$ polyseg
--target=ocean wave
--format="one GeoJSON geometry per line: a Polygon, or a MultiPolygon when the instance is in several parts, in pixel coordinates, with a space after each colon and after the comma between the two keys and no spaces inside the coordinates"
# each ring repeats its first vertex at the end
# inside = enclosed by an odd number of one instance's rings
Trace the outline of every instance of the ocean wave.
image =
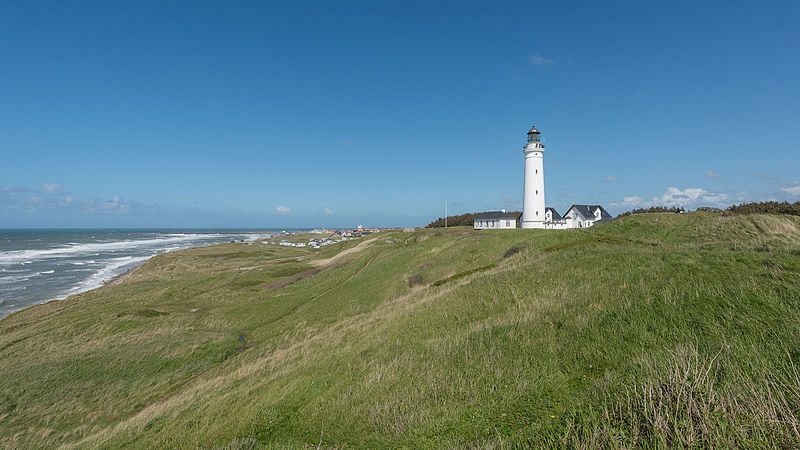
{"type": "Polygon", "coordinates": [[[98,252],[109,252],[121,250],[128,250],[151,246],[162,246],[166,244],[181,243],[188,243],[205,239],[213,238],[213,236],[205,234],[182,234],[178,235],[169,235],[162,238],[131,240],[126,240],[111,242],[75,244],[56,248],[31,250],[18,250],[0,253],[0,265],[19,264],[25,265],[31,263],[35,260],[69,257],[91,254],[98,252]]]}
{"type": "Polygon", "coordinates": [[[0,277],[0,284],[10,284],[28,280],[32,275],[28,274],[23,275],[13,276],[8,276],[0,277]]]}
{"type": "Polygon", "coordinates": [[[92,274],[89,278],[85,279],[56,299],[62,299],[72,295],[94,289],[102,286],[108,281],[124,272],[126,266],[133,266],[144,262],[156,254],[143,257],[133,256],[114,258],[106,261],[106,265],[92,274]]]}
{"type": "Polygon", "coordinates": [[[88,260],[86,261],[75,261],[70,263],[70,264],[78,266],[83,266],[89,264],[93,264],[97,262],[94,260],[88,260]]]}
{"type": "Polygon", "coordinates": [[[48,271],[43,271],[37,273],[39,274],[51,274],[55,272],[54,270],[50,270],[48,271]]]}

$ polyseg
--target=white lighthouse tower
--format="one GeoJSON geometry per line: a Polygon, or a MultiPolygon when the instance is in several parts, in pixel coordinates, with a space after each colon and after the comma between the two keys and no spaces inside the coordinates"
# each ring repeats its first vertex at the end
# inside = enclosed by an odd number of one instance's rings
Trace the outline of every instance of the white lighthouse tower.
{"type": "Polygon", "coordinates": [[[541,135],[534,125],[527,134],[527,145],[522,149],[525,156],[524,173],[523,212],[521,222],[521,228],[544,228],[545,212],[544,180],[543,171],[543,159],[544,145],[541,141],[541,135]]]}

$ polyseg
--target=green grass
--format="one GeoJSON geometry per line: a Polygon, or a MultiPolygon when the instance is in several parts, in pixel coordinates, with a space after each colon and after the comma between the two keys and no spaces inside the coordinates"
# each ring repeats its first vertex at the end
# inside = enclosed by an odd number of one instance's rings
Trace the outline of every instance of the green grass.
{"type": "Polygon", "coordinates": [[[240,243],[185,250],[155,257],[119,284],[19,311],[0,321],[0,447],[283,447],[743,447],[794,448],[800,437],[800,218],[762,215],[724,217],[707,213],[632,216],[584,230],[502,230],[479,232],[466,228],[380,233],[368,244],[353,240],[317,251],[240,243]],[[317,272],[315,261],[361,245],[360,250],[331,261],[317,272]]]}

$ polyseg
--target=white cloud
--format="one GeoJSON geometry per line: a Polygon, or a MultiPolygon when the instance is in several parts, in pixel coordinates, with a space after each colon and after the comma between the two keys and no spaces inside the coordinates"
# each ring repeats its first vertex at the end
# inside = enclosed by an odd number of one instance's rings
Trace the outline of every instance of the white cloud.
{"type": "Polygon", "coordinates": [[[1,187],[0,188],[0,192],[3,192],[11,194],[20,193],[26,193],[33,192],[32,190],[24,187],[14,186],[3,186],[1,187]]]}
{"type": "Polygon", "coordinates": [[[623,200],[622,205],[629,206],[637,206],[642,204],[643,200],[641,197],[637,196],[627,196],[623,198],[623,200]]]}
{"type": "Polygon", "coordinates": [[[64,191],[63,187],[56,183],[41,183],[40,185],[42,193],[49,194],[56,194],[60,193],[64,191]]]}
{"type": "Polygon", "coordinates": [[[617,206],[625,208],[631,208],[657,206],[665,206],[669,207],[673,206],[688,207],[711,206],[727,206],[730,200],[728,195],[724,193],[713,193],[701,188],[687,188],[682,190],[675,187],[669,187],[663,195],[655,197],[651,200],[647,200],[635,195],[625,196],[622,201],[610,203],[611,206],[617,206]]]}
{"type": "Polygon", "coordinates": [[[782,188],[780,189],[790,195],[796,196],[800,196],[800,185],[795,185],[797,186],[787,187],[782,188]]]}
{"type": "Polygon", "coordinates": [[[112,196],[111,200],[107,201],[91,201],[88,210],[90,211],[97,210],[111,212],[126,213],[131,210],[131,205],[128,203],[120,200],[119,196],[112,196]]]}
{"type": "Polygon", "coordinates": [[[721,193],[712,193],[700,188],[689,188],[682,190],[671,186],[660,198],[654,198],[654,202],[660,202],[667,206],[671,206],[675,205],[680,206],[694,205],[696,204],[702,206],[706,204],[711,205],[717,205],[727,200],[728,198],[727,194],[721,193]]]}
{"type": "Polygon", "coordinates": [[[603,181],[604,183],[611,182],[618,182],[619,180],[619,178],[614,176],[607,176],[603,181]]]}
{"type": "Polygon", "coordinates": [[[126,201],[115,195],[109,199],[84,199],[71,196],[57,183],[41,183],[38,189],[33,189],[17,187],[0,186],[0,218],[4,213],[17,214],[49,213],[91,215],[106,215],[136,213],[154,213],[167,211],[161,207],[153,205],[147,205],[134,201],[126,201]]]}
{"type": "Polygon", "coordinates": [[[529,57],[529,62],[531,66],[538,68],[546,68],[551,66],[555,64],[555,60],[550,58],[542,57],[537,51],[537,53],[529,57]]]}
{"type": "Polygon", "coordinates": [[[725,177],[725,176],[718,173],[710,170],[705,172],[705,176],[710,179],[714,180],[718,180],[726,178],[725,177]]]}
{"type": "Polygon", "coordinates": [[[329,208],[326,207],[322,209],[321,214],[325,216],[331,216],[335,215],[334,211],[329,208]]]}
{"type": "Polygon", "coordinates": [[[290,208],[281,205],[277,205],[274,211],[274,214],[279,215],[286,215],[290,214],[291,210],[290,208]]]}

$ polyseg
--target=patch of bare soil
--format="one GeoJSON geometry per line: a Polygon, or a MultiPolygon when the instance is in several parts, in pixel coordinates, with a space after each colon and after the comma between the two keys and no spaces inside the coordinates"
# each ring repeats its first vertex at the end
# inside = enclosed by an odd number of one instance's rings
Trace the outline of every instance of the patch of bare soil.
{"type": "Polygon", "coordinates": [[[324,266],[345,256],[351,254],[358,252],[364,249],[373,242],[379,238],[376,237],[371,239],[363,241],[357,245],[351,248],[338,253],[330,258],[314,261],[310,262],[313,264],[319,266],[324,266]]]}

